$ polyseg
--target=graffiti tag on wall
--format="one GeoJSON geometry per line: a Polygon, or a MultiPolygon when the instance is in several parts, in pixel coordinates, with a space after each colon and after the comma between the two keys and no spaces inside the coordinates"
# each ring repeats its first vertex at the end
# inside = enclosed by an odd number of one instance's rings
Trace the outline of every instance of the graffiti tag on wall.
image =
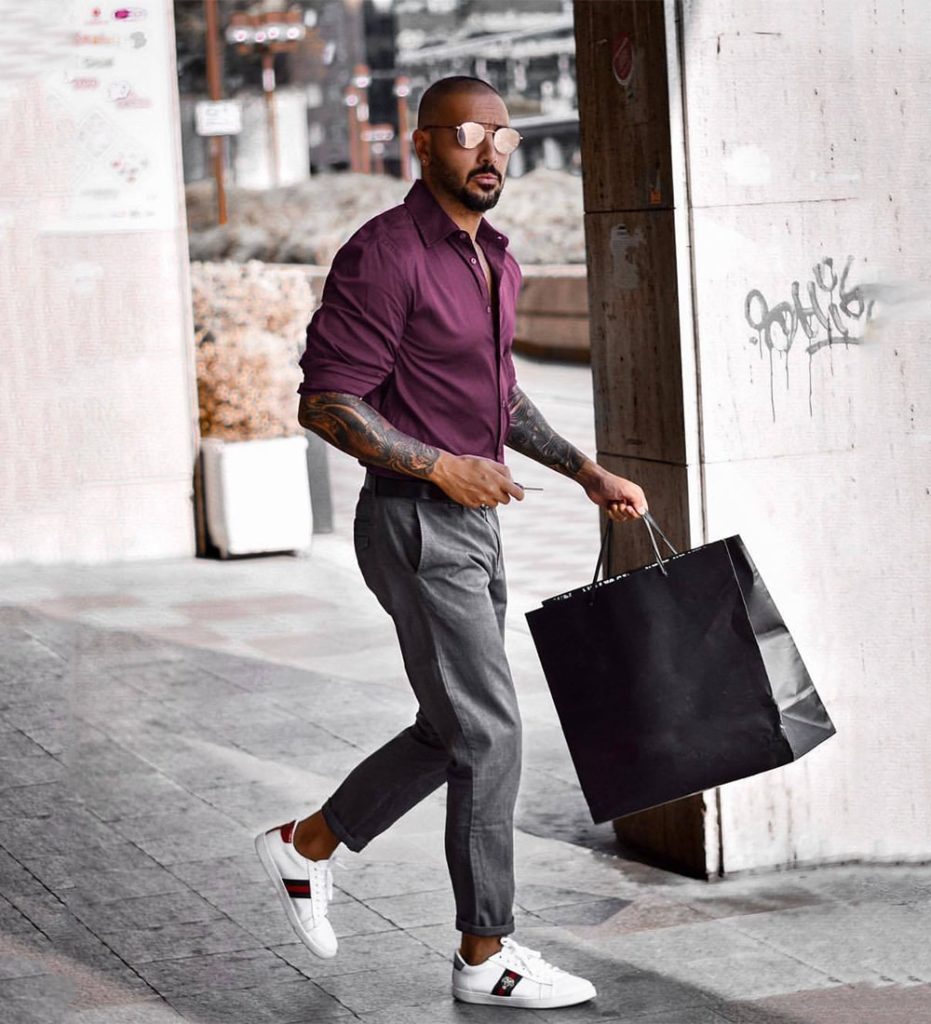
{"type": "Polygon", "coordinates": [[[806,352],[810,355],[838,340],[853,344],[862,340],[850,330],[870,322],[874,301],[867,302],[857,286],[850,288],[847,281],[853,257],[849,255],[839,278],[835,270],[832,258],[825,258],[813,267],[813,278],[806,283],[807,305],[801,294],[800,281],[791,282],[791,301],[782,301],[771,307],[761,291],[754,289],[748,293],[745,302],[745,315],[748,323],[758,335],[749,339],[751,344],[765,345],[768,349],[789,352],[800,328],[807,341],[806,352]]]}
{"type": "MultiPolygon", "coordinates": [[[[774,421],[775,405],[772,389],[773,380],[772,355],[774,351],[787,357],[801,330],[810,364],[811,357],[821,349],[839,343],[846,345],[862,343],[864,329],[872,317],[874,300],[868,300],[859,286],[849,286],[848,279],[853,257],[849,255],[839,276],[832,258],[824,258],[813,266],[811,279],[806,282],[804,294],[800,281],[791,282],[790,297],[771,306],[759,288],[749,291],[745,300],[744,311],[747,322],[757,335],[749,337],[750,343],[758,346],[761,354],[765,348],[770,353],[770,395],[774,421]]],[[[812,413],[811,376],[809,371],[809,412],[812,413]]],[[[786,361],[786,382],[788,386],[788,361],[786,361]]]]}

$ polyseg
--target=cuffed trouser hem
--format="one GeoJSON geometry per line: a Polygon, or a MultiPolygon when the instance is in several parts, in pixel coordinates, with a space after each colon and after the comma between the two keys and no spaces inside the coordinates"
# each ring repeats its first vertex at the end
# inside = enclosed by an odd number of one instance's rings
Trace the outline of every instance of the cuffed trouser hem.
{"type": "Polygon", "coordinates": [[[333,811],[329,799],[321,806],[321,813],[329,828],[340,841],[344,845],[352,852],[359,852],[365,848],[367,841],[357,839],[348,832],[333,811]]]}
{"type": "Polygon", "coordinates": [[[513,919],[506,924],[495,926],[478,926],[470,924],[457,917],[455,925],[456,930],[473,935],[480,936],[500,936],[512,934],[515,929],[515,925],[513,919]]]}

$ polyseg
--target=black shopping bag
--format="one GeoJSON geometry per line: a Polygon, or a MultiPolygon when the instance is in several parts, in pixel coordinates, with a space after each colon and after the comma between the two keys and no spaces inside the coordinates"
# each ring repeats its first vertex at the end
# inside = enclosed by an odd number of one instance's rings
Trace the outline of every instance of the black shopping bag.
{"type": "Polygon", "coordinates": [[[599,823],[789,763],[830,737],[835,731],[793,640],[738,534],[679,554],[648,512],[643,518],[658,561],[640,569],[598,581],[612,524],[607,525],[592,584],[548,599],[526,616],[592,818],[599,823]],[[652,529],[661,535],[673,554],[662,558],[652,529]]]}

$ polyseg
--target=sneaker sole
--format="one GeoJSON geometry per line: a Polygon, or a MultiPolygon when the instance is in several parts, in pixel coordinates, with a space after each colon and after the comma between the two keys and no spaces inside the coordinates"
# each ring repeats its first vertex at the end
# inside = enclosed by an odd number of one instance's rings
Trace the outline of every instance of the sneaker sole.
{"type": "Polygon", "coordinates": [[[591,992],[573,997],[552,997],[544,998],[509,996],[497,996],[487,993],[453,990],[453,996],[457,1000],[474,1004],[508,1006],[515,1008],[534,1009],[552,1009],[570,1006],[591,1000],[596,996],[596,990],[592,987],[591,992]]]}
{"type": "Polygon", "coordinates": [[[292,928],[307,948],[320,958],[329,959],[336,956],[337,950],[330,951],[322,949],[312,942],[303,927],[293,907],[291,899],[287,892],[278,870],[275,865],[267,846],[266,834],[262,832],[256,837],[254,843],[257,854],[266,872],[274,884],[277,893],[292,928]]]}

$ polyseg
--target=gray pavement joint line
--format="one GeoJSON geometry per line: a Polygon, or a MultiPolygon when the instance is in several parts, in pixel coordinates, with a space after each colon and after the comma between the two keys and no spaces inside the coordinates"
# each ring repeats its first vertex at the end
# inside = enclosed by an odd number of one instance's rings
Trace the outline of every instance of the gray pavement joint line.
{"type": "MultiPolygon", "coordinates": [[[[155,995],[161,998],[162,994],[136,970],[134,966],[127,960],[87,923],[66,904],[61,900],[55,892],[47,887],[41,880],[37,879],[65,912],[67,916],[78,923],[99,942],[155,995]]],[[[53,937],[46,933],[39,924],[35,922],[23,908],[15,905],[17,909],[50,944],[58,956],[73,962],[74,958],[58,949],[58,945],[53,937]]],[[[8,854],[15,859],[12,854],[8,854]]]]}
{"type": "MultiPolygon", "coordinates": [[[[33,640],[44,648],[47,652],[66,664],[68,660],[58,651],[51,647],[39,636],[29,630],[28,626],[20,626],[16,627],[23,632],[33,640]]],[[[22,607],[19,605],[13,605],[13,607],[22,607]]]]}
{"type": "MultiPolygon", "coordinates": [[[[305,973],[297,966],[288,961],[273,949],[266,947],[271,953],[288,966],[296,970],[304,979],[312,984],[323,996],[334,1000],[356,1020],[360,1020],[360,1016],[335,995],[322,988],[317,981],[305,973]]],[[[261,988],[261,982],[253,986],[248,987],[261,988]]],[[[337,977],[346,975],[336,975],[337,977]]],[[[347,972],[350,973],[359,973],[357,972],[347,972]]]]}
{"type": "MultiPolygon", "coordinates": [[[[770,940],[740,928],[736,921],[730,925],[740,934],[768,948],[825,977],[830,981],[838,985],[846,984],[843,980],[805,960],[791,951],[770,940]]],[[[786,911],[768,911],[767,913],[782,913],[786,911]]]]}
{"type": "Polygon", "coordinates": [[[293,715],[301,721],[305,721],[320,728],[322,732],[349,745],[362,753],[365,750],[360,745],[328,728],[316,719],[307,719],[303,718],[288,707],[286,699],[282,698],[283,703],[278,703],[274,697],[268,702],[273,706],[286,711],[293,715]]]}

